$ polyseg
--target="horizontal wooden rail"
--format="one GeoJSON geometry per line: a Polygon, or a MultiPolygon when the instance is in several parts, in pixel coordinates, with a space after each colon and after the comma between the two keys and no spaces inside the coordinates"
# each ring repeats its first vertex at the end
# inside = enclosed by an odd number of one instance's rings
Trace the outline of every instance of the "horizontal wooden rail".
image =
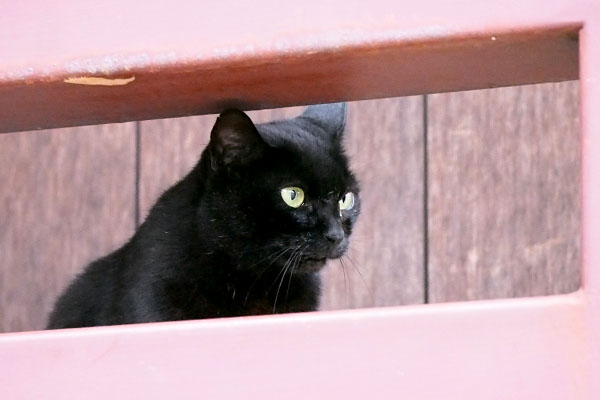
{"type": "Polygon", "coordinates": [[[585,352],[587,341],[583,299],[581,292],[571,295],[523,299],[302,314],[271,317],[258,317],[9,334],[0,339],[0,353],[4,361],[0,362],[0,385],[6,398],[45,398],[49,392],[62,399],[111,398],[117,393],[123,398],[182,398],[230,399],[234,398],[279,399],[335,398],[518,399],[581,399],[587,390],[585,352]]]}
{"type": "MultiPolygon", "coordinates": [[[[326,102],[386,97],[576,79],[578,75],[578,30],[582,25],[577,13],[560,13],[557,0],[543,5],[549,11],[533,19],[518,18],[510,9],[475,5],[477,10],[490,12],[489,22],[449,19],[444,13],[458,14],[461,10],[448,10],[431,0],[410,4],[403,2],[377,0],[369,3],[368,12],[363,1],[325,3],[314,0],[297,7],[286,6],[284,2],[264,0],[256,3],[226,1],[200,5],[191,0],[177,0],[168,3],[149,1],[134,7],[138,3],[109,0],[99,3],[65,0],[48,7],[42,1],[37,8],[29,2],[3,2],[0,6],[0,132],[138,120],[218,112],[229,106],[252,109],[326,102]]],[[[504,1],[515,4],[527,14],[527,2],[504,1]]]]}

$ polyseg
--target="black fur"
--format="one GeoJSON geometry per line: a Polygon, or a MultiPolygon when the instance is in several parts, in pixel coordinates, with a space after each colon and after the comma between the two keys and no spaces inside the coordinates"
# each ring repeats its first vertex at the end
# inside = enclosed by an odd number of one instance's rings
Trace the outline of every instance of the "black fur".
{"type": "Polygon", "coordinates": [[[58,300],[49,320],[48,329],[61,328],[305,311],[316,310],[320,292],[319,272],[327,259],[338,258],[346,251],[353,224],[359,213],[358,185],[348,166],[341,144],[346,112],[345,103],[309,107],[305,113],[295,119],[256,125],[241,111],[227,110],[220,115],[213,128],[210,142],[194,169],[184,178],[162,195],[131,240],[121,248],[89,265],[71,284],[58,300]],[[296,209],[286,205],[281,196],[281,189],[290,185],[304,189],[306,197],[303,205],[296,209]],[[340,212],[338,201],[348,192],[353,192],[356,198],[354,208],[340,212]]]}

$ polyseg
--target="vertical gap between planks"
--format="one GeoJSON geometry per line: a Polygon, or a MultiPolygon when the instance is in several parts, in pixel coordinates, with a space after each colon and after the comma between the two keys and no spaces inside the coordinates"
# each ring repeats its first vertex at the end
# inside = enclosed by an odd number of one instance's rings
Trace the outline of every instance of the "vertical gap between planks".
{"type": "Polygon", "coordinates": [[[429,241],[428,222],[429,218],[428,211],[428,100],[427,95],[423,95],[423,267],[424,303],[426,304],[430,302],[429,289],[429,241]]]}
{"type": "Polygon", "coordinates": [[[134,197],[134,224],[136,231],[140,224],[140,192],[141,160],[141,122],[136,120],[135,127],[135,179],[134,186],[135,184],[134,197]]]}

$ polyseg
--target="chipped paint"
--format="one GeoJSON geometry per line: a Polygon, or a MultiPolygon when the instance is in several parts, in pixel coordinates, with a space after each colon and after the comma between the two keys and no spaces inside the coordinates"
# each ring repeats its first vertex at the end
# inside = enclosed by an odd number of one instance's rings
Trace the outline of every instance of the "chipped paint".
{"type": "Polygon", "coordinates": [[[92,77],[73,77],[64,79],[64,82],[67,83],[84,85],[101,86],[120,86],[128,84],[135,80],[135,76],[127,78],[114,78],[92,77]]]}

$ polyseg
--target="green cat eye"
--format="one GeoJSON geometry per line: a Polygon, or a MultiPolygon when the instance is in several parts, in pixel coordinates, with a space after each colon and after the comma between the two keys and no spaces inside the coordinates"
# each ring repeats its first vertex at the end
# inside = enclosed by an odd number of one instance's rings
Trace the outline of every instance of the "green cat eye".
{"type": "Polygon", "coordinates": [[[352,192],[347,192],[344,196],[339,202],[339,206],[340,210],[349,210],[353,208],[354,204],[354,196],[352,192]]]}
{"type": "Polygon", "coordinates": [[[289,206],[294,208],[298,208],[303,204],[304,200],[304,192],[301,188],[297,187],[288,187],[281,189],[281,195],[285,203],[289,206]]]}

